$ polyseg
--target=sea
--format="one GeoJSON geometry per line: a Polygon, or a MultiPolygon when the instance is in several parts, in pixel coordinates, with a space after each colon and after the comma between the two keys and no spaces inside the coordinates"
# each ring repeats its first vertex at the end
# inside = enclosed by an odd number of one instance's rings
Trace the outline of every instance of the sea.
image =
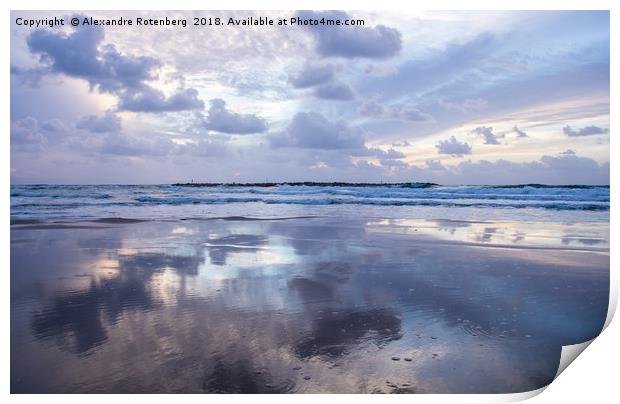
{"type": "Polygon", "coordinates": [[[308,184],[176,185],[15,185],[11,187],[10,301],[11,393],[501,393],[530,391],[548,385],[556,375],[563,346],[589,341],[599,335],[607,318],[610,284],[609,233],[610,187],[582,186],[442,186],[431,184],[308,184]]]}
{"type": "Polygon", "coordinates": [[[11,220],[85,220],[105,218],[129,218],[155,220],[229,217],[234,216],[265,218],[301,216],[364,217],[463,220],[561,222],[609,222],[610,191],[608,186],[553,186],[533,184],[501,186],[446,186],[413,183],[409,184],[365,186],[353,185],[240,185],[190,186],[165,184],[159,185],[11,185],[11,220]]]}

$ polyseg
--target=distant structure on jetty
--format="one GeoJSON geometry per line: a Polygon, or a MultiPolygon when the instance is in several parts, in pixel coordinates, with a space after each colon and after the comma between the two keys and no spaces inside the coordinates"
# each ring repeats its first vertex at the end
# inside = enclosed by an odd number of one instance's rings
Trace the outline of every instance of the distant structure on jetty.
{"type": "Polygon", "coordinates": [[[188,187],[263,187],[288,186],[328,187],[383,187],[406,188],[427,188],[439,186],[439,184],[424,182],[389,183],[360,183],[338,182],[271,182],[249,183],[199,183],[191,181],[193,182],[185,183],[178,183],[172,184],[173,186],[188,187]]]}

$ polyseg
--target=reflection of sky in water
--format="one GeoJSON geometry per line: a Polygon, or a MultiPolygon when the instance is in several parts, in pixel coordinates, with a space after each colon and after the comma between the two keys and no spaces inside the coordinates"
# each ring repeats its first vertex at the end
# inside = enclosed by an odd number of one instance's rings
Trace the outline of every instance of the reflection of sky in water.
{"type": "Polygon", "coordinates": [[[516,223],[475,223],[436,221],[339,221],[319,218],[277,221],[187,221],[183,223],[144,223],[95,229],[13,230],[11,236],[11,382],[13,391],[98,392],[509,392],[535,389],[550,381],[557,368],[561,345],[581,342],[598,335],[606,314],[609,276],[608,226],[516,223]],[[586,238],[604,241],[587,244],[586,238]]]}
{"type": "Polygon", "coordinates": [[[412,234],[426,235],[445,240],[454,241],[524,247],[528,246],[539,247],[556,247],[560,246],[579,247],[594,247],[609,248],[609,228],[606,224],[592,223],[566,224],[560,223],[516,222],[471,222],[444,220],[384,219],[369,223],[370,226],[377,225],[375,230],[412,234]]]}

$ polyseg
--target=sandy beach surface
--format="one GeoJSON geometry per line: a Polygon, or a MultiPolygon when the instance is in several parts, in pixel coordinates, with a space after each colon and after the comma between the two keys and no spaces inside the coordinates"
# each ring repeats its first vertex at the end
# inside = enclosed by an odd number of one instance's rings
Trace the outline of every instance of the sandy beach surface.
{"type": "Polygon", "coordinates": [[[65,221],[15,220],[11,227],[11,392],[108,392],[421,393],[500,393],[528,391],[548,384],[556,374],[562,345],[579,343],[595,337],[602,328],[607,310],[609,286],[609,227],[607,223],[554,223],[304,217],[254,221],[240,216],[205,220],[127,220],[65,221]]]}

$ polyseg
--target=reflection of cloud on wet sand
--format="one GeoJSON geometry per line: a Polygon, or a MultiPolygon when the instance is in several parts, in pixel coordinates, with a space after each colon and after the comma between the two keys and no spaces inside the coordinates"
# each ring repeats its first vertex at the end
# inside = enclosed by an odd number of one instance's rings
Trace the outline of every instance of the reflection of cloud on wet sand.
{"type": "Polygon", "coordinates": [[[379,346],[384,345],[401,337],[401,318],[396,313],[389,309],[375,309],[365,311],[323,312],[314,321],[311,331],[308,336],[298,341],[295,346],[296,355],[302,358],[317,356],[324,356],[330,358],[346,355],[351,348],[355,348],[363,339],[371,341],[379,346]]]}
{"type": "MultiPolygon", "coordinates": [[[[62,250],[75,264],[79,282],[48,284],[53,293],[40,297],[28,320],[32,335],[61,349],[44,351],[66,370],[38,380],[41,390],[67,391],[66,379],[81,380],[72,390],[95,383],[104,391],[133,392],[357,392],[516,391],[543,386],[554,372],[561,343],[574,343],[597,334],[604,318],[608,283],[608,259],[604,254],[563,251],[545,251],[473,247],[457,242],[437,244],[427,243],[429,235],[403,234],[402,228],[377,232],[375,223],[344,223],[336,232],[333,222],[318,221],[185,222],[183,231],[174,232],[174,224],[150,223],[123,227],[123,231],[104,230],[108,248],[96,249],[96,241],[82,242],[79,249],[70,249],[84,237],[62,229],[62,250]],[[557,269],[554,255],[576,264],[557,269]]],[[[15,244],[15,260],[21,260],[26,244],[15,244]]],[[[28,373],[28,364],[11,364],[28,373]]],[[[468,226],[472,234],[478,234],[479,227],[468,226]]],[[[51,245],[49,254],[60,246],[51,245]]],[[[35,341],[31,348],[42,349],[35,341]]]]}
{"type": "Polygon", "coordinates": [[[232,254],[241,253],[254,252],[264,247],[267,243],[267,237],[262,235],[240,234],[232,234],[227,236],[211,239],[204,245],[208,248],[211,265],[212,264],[221,266],[226,265],[228,255],[232,254]]]}
{"type": "MultiPolygon", "coordinates": [[[[91,278],[90,285],[85,289],[58,293],[49,307],[33,315],[32,327],[34,335],[43,339],[55,339],[59,344],[79,353],[84,353],[104,342],[107,338],[106,329],[101,316],[105,315],[108,324],[114,325],[125,311],[142,310],[151,310],[160,303],[151,290],[150,280],[155,273],[169,268],[182,273],[195,274],[202,258],[194,256],[173,256],[160,253],[142,253],[131,255],[120,255],[117,263],[116,272],[113,276],[101,279],[91,278]]],[[[87,274],[82,276],[91,277],[87,274]]]]}

